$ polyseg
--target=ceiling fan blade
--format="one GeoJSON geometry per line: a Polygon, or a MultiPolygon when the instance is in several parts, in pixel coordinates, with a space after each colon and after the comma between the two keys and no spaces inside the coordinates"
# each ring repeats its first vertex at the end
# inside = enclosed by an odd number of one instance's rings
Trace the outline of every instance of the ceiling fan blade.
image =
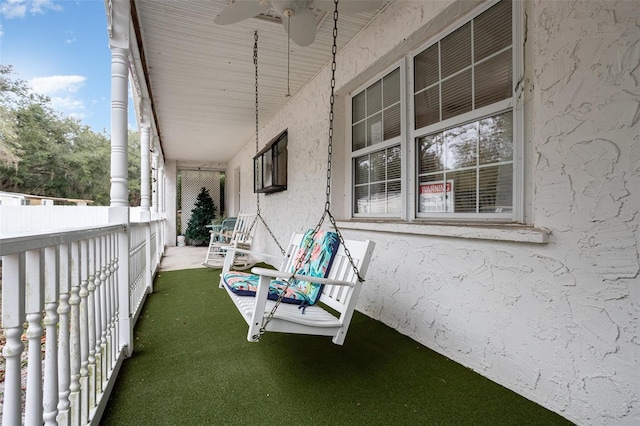
{"type": "Polygon", "coordinates": [[[236,0],[235,2],[224,8],[220,14],[214,19],[215,24],[226,25],[235,23],[247,19],[251,18],[269,10],[272,7],[268,1],[250,0],[236,0]]]}
{"type": "MultiPolygon", "coordinates": [[[[382,0],[340,0],[338,6],[338,11],[344,13],[355,13],[366,12],[380,8],[383,2],[382,0]]],[[[335,6],[333,0],[314,0],[313,7],[327,11],[333,11],[335,6]]]]}
{"type": "Polygon", "coordinates": [[[289,36],[294,42],[300,46],[308,46],[314,42],[316,34],[316,18],[313,12],[307,8],[302,8],[295,11],[295,14],[291,18],[283,16],[283,27],[289,32],[289,36]]]}

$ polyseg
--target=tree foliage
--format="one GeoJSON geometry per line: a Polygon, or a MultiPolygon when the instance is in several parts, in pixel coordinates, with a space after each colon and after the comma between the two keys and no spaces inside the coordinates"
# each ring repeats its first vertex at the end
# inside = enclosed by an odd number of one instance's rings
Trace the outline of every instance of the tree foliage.
{"type": "Polygon", "coordinates": [[[185,237],[189,239],[193,245],[203,245],[207,243],[209,239],[209,230],[205,225],[209,225],[215,216],[217,209],[211,196],[206,188],[202,187],[191,212],[191,216],[188,222],[185,237]]]}
{"type": "MultiPolygon", "coordinates": [[[[76,119],[64,116],[52,109],[50,99],[33,92],[25,82],[11,77],[12,67],[0,65],[0,190],[53,197],[94,200],[95,205],[108,205],[110,200],[110,140],[106,133],[96,133],[76,119]]],[[[140,152],[137,132],[129,131],[129,184],[131,205],[140,205],[140,152]]]]}

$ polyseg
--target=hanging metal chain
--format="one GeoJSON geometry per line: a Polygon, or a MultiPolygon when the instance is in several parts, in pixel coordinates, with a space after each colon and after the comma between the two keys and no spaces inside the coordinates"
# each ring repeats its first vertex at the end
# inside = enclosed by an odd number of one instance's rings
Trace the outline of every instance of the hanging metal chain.
{"type": "MultiPolygon", "coordinates": [[[[254,33],[254,42],[253,57],[255,72],[255,136],[256,156],[259,151],[259,118],[258,87],[258,33],[256,30],[254,33]]],[[[256,192],[257,215],[260,216],[260,193],[256,192]]]]}
{"type": "Polygon", "coordinates": [[[290,86],[290,43],[291,39],[290,32],[291,16],[289,16],[287,22],[287,90],[286,97],[291,97],[290,86]]]}
{"type": "Polygon", "coordinates": [[[258,333],[252,338],[259,341],[266,331],[267,324],[272,320],[288,289],[295,280],[294,276],[300,268],[312,244],[315,237],[320,230],[327,215],[338,236],[340,243],[343,247],[346,255],[355,274],[359,282],[364,282],[354,261],[346,245],[343,237],[330,210],[331,180],[331,166],[333,138],[334,111],[335,97],[335,86],[336,82],[335,78],[337,49],[337,38],[338,32],[337,27],[339,14],[338,9],[339,0],[334,0],[334,9],[333,20],[334,24],[333,31],[332,59],[331,68],[331,88],[330,103],[329,126],[329,136],[327,160],[327,178],[325,208],[323,213],[318,223],[313,230],[312,237],[307,240],[302,255],[298,257],[294,271],[288,279],[284,280],[286,284],[268,315],[263,321],[258,333]]]}
{"type": "Polygon", "coordinates": [[[337,36],[338,32],[337,28],[338,18],[338,4],[339,0],[334,0],[334,21],[333,36],[331,73],[331,88],[330,103],[329,126],[329,136],[327,160],[327,178],[326,193],[325,210],[317,228],[321,225],[324,220],[325,216],[329,216],[330,221],[337,234],[352,268],[359,281],[363,283],[364,279],[361,276],[357,267],[346,245],[342,234],[338,228],[335,219],[330,211],[331,178],[333,134],[334,120],[335,88],[336,59],[337,53],[337,36]]]}
{"type": "MultiPolygon", "coordinates": [[[[259,103],[258,70],[258,32],[254,31],[254,41],[253,58],[255,70],[255,134],[256,156],[259,151],[259,103]]],[[[256,191],[256,215],[249,228],[248,233],[250,236],[257,221],[258,217],[278,247],[283,257],[286,253],[286,252],[275,236],[274,234],[265,221],[261,214],[260,201],[260,193],[256,191]]]]}

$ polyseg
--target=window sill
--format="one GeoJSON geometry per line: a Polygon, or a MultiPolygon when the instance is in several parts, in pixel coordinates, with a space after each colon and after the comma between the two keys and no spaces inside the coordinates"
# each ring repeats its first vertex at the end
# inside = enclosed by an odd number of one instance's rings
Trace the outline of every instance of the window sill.
{"type": "Polygon", "coordinates": [[[411,223],[398,221],[365,220],[336,221],[339,228],[376,232],[384,232],[404,234],[447,237],[471,239],[492,240],[539,244],[545,244],[549,242],[550,231],[543,228],[536,228],[531,226],[515,224],[466,224],[432,223],[415,222],[411,223]]]}

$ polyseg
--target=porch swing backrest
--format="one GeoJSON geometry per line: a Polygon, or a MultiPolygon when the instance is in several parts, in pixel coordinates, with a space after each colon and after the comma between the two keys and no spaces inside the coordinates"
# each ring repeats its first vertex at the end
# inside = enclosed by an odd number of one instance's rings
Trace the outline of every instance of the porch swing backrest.
{"type": "MultiPolygon", "coordinates": [[[[335,253],[331,262],[331,266],[327,274],[326,278],[348,282],[354,284],[357,282],[357,278],[345,253],[344,245],[340,245],[335,253]]],[[[318,301],[342,313],[353,294],[353,286],[344,286],[324,285],[320,297],[318,301]]],[[[306,265],[296,265],[296,254],[302,246],[302,240],[305,234],[295,234],[288,249],[290,255],[285,258],[284,265],[280,267],[280,271],[285,271],[289,272],[298,269],[304,269],[306,265]]],[[[367,242],[363,241],[349,241],[350,245],[358,246],[360,250],[356,255],[352,254],[355,258],[359,268],[362,261],[366,254],[367,242]]]]}
{"type": "Polygon", "coordinates": [[[256,228],[255,224],[256,218],[256,214],[244,214],[242,213],[237,216],[234,228],[230,236],[229,244],[235,247],[242,248],[250,248],[252,243],[256,228]]]}

